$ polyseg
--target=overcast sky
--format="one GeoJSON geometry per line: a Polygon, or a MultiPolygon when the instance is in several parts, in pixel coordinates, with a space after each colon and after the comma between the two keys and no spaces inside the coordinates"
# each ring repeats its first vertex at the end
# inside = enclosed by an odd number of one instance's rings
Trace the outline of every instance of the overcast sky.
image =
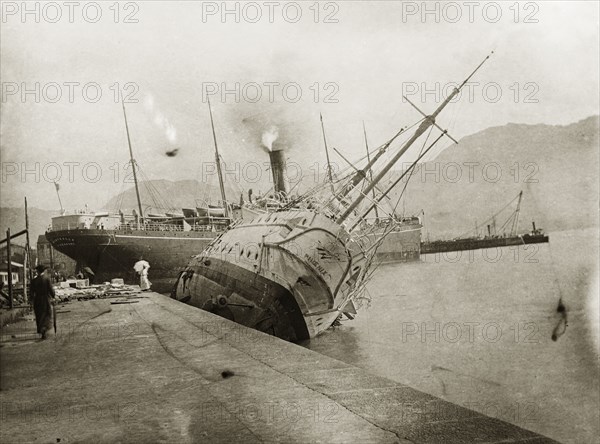
{"type": "Polygon", "coordinates": [[[301,165],[307,175],[312,164],[325,161],[318,113],[323,113],[328,143],[354,159],[364,154],[362,123],[364,119],[372,147],[383,142],[399,128],[415,122],[420,115],[401,98],[403,93],[427,113],[434,110],[449,82],[461,82],[490,51],[495,51],[457,103],[451,104],[437,121],[457,138],[509,122],[567,124],[598,113],[599,22],[597,2],[526,2],[514,7],[513,2],[479,3],[470,10],[463,2],[428,4],[433,12],[422,16],[422,2],[356,2],[276,3],[270,24],[269,7],[262,2],[236,5],[240,12],[221,16],[222,2],[123,2],[118,9],[104,2],[98,9],[85,2],[76,4],[70,20],[68,7],[59,2],[60,9],[38,3],[39,12],[22,15],[21,2],[3,2],[0,38],[2,94],[1,112],[2,206],[20,206],[25,194],[33,207],[58,209],[53,182],[59,164],[61,195],[65,208],[98,207],[121,190],[128,150],[121,106],[115,101],[118,82],[125,97],[134,155],[149,179],[204,179],[214,155],[209,116],[203,88],[218,88],[211,98],[217,136],[222,157],[232,170],[239,161],[239,172],[253,173],[245,165],[268,160],[260,142],[263,130],[276,126],[279,146],[286,146],[288,159],[301,165]],[[240,92],[222,95],[223,86],[233,91],[238,84],[240,92]],[[24,88],[35,91],[37,83],[40,91],[21,96],[24,88]],[[423,97],[423,87],[434,92],[423,97]],[[178,148],[175,157],[164,154],[178,148]],[[25,167],[32,173],[22,176],[25,167]],[[103,95],[94,102],[98,90],[103,95]],[[69,181],[69,161],[73,178],[69,181]]]}

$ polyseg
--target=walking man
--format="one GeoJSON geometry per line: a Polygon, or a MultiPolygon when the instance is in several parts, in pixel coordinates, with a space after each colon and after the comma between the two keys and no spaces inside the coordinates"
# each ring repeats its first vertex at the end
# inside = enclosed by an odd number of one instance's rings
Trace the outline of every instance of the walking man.
{"type": "Polygon", "coordinates": [[[43,265],[39,265],[35,268],[38,274],[33,280],[31,284],[31,289],[33,300],[33,304],[37,327],[37,332],[44,341],[47,337],[47,331],[52,328],[52,321],[53,313],[52,300],[55,296],[54,290],[48,274],[48,268],[43,265]]]}

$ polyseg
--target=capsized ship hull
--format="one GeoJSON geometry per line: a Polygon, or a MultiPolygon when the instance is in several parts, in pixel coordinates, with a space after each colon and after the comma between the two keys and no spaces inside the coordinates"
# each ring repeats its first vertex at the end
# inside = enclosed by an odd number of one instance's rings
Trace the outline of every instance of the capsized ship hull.
{"type": "Polygon", "coordinates": [[[293,342],[314,337],[329,327],[343,312],[354,312],[355,304],[360,305],[366,268],[365,247],[349,237],[343,228],[327,217],[309,210],[292,210],[263,215],[247,222],[242,221],[218,238],[200,254],[193,259],[178,279],[172,295],[175,299],[215,313],[241,324],[293,342]]]}
{"type": "MultiPolygon", "coordinates": [[[[282,210],[238,224],[224,233],[193,259],[178,279],[172,295],[176,299],[211,311],[246,326],[264,331],[292,341],[314,337],[329,328],[341,313],[352,313],[364,299],[365,285],[372,273],[370,269],[377,249],[385,239],[388,229],[377,234],[378,227],[364,227],[354,230],[364,222],[365,218],[404,176],[408,170],[378,196],[374,190],[404,153],[423,135],[435,125],[436,118],[487,60],[488,55],[432,114],[423,116],[413,134],[381,169],[373,175],[364,187],[359,187],[376,162],[393,142],[404,133],[405,127],[380,147],[364,168],[339,180],[329,173],[329,181],[322,188],[316,187],[285,205],[282,210]],[[360,207],[372,193],[374,198],[367,209],[360,207]],[[292,210],[286,208],[308,208],[292,210]]],[[[444,135],[450,137],[445,129],[440,134],[411,165],[411,169],[444,135]]],[[[274,149],[271,143],[267,148],[280,154],[271,155],[271,164],[281,164],[282,153],[274,149]]],[[[274,174],[275,193],[285,193],[285,188],[274,174]]],[[[327,149],[323,121],[321,117],[324,141],[327,149]]],[[[390,225],[389,232],[396,227],[390,225]]]]}

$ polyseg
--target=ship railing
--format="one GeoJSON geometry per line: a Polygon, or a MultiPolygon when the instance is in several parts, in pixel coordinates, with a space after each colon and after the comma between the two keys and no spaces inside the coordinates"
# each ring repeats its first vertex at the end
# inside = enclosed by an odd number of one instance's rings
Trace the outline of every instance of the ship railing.
{"type": "Polygon", "coordinates": [[[139,230],[144,231],[183,231],[183,226],[179,225],[171,224],[147,223],[140,223],[139,225],[134,222],[130,223],[124,223],[118,225],[114,230],[123,231],[139,230]]]}
{"type": "Polygon", "coordinates": [[[396,223],[405,222],[403,223],[412,222],[416,224],[421,222],[418,217],[392,217],[385,215],[387,216],[374,217],[364,218],[363,220],[370,224],[378,224],[376,223],[383,224],[396,223]]]}
{"type": "Polygon", "coordinates": [[[191,231],[202,231],[200,232],[207,231],[213,231],[214,226],[212,225],[193,225],[195,226],[191,226],[191,231]]]}
{"type": "Polygon", "coordinates": [[[379,229],[387,229],[393,226],[399,226],[401,223],[401,221],[390,217],[382,217],[366,218],[362,219],[360,225],[362,231],[371,231],[379,229]]]}
{"type": "Polygon", "coordinates": [[[183,225],[177,224],[151,223],[146,223],[138,225],[135,223],[124,223],[114,228],[115,230],[122,231],[130,231],[134,230],[149,231],[176,231],[180,232],[185,231],[196,231],[203,232],[212,231],[223,227],[220,225],[191,225],[188,230],[185,230],[183,225]]]}
{"type": "MultiPolygon", "coordinates": [[[[46,232],[66,230],[86,230],[95,229],[104,230],[127,231],[137,230],[148,231],[186,231],[182,224],[151,223],[147,222],[138,224],[134,221],[130,221],[113,226],[108,226],[101,224],[98,226],[91,226],[83,224],[72,224],[66,223],[59,226],[53,226],[52,224],[47,227],[46,232]]],[[[209,231],[222,230],[224,226],[228,225],[225,218],[219,218],[220,220],[216,220],[211,224],[197,224],[191,225],[187,231],[209,231]]]]}

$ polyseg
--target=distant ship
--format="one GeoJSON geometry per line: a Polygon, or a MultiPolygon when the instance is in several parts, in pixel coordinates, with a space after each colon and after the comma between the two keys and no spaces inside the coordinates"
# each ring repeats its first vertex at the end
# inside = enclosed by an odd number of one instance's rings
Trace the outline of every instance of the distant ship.
{"type": "Polygon", "coordinates": [[[524,234],[520,236],[522,239],[524,244],[546,243],[549,242],[549,236],[545,234],[543,229],[536,227],[535,221],[532,221],[532,232],[524,234]]]}
{"type": "MultiPolygon", "coordinates": [[[[532,222],[532,229],[531,233],[523,234],[518,234],[518,224],[523,192],[521,191],[515,199],[518,199],[516,209],[509,217],[500,229],[501,234],[496,233],[495,215],[491,217],[492,224],[487,224],[487,234],[484,236],[460,237],[449,240],[439,240],[424,242],[421,243],[421,254],[429,254],[480,249],[486,248],[503,247],[527,244],[540,243],[545,243],[549,242],[549,237],[545,235],[542,229],[536,228],[535,222],[532,222]],[[502,231],[509,226],[511,227],[510,233],[502,231]]],[[[514,198],[509,204],[514,203],[514,198]]]]}
{"type": "Polygon", "coordinates": [[[416,216],[402,217],[397,220],[391,221],[388,219],[384,219],[379,223],[383,225],[378,232],[368,235],[373,238],[373,243],[377,237],[385,232],[389,224],[394,224],[392,229],[381,243],[377,250],[376,258],[378,262],[383,263],[416,261],[420,259],[421,249],[421,242],[422,224],[420,218],[416,216]]]}
{"type": "MultiPolygon", "coordinates": [[[[163,292],[170,291],[179,272],[198,251],[203,249],[218,236],[226,230],[234,218],[239,216],[239,207],[228,205],[226,203],[220,160],[215,138],[215,154],[222,201],[219,206],[205,205],[198,207],[186,208],[170,213],[144,215],[140,198],[137,174],[138,166],[134,159],[124,105],[123,111],[136,194],[138,210],[129,215],[82,211],[72,214],[65,214],[52,218],[52,223],[45,235],[53,247],[76,261],[78,270],[88,266],[94,273],[94,281],[99,283],[119,277],[124,279],[126,283],[135,283],[139,280],[132,266],[142,258],[150,263],[149,277],[154,291],[163,292]]],[[[210,116],[212,125],[212,111],[210,116]]]]}
{"type": "Polygon", "coordinates": [[[466,83],[484,63],[488,56],[448,97],[431,115],[424,114],[413,134],[373,178],[367,177],[377,159],[403,131],[402,129],[382,147],[366,167],[356,172],[336,188],[331,180],[324,186],[316,187],[271,213],[258,216],[253,219],[237,221],[192,260],[178,278],[172,294],[175,299],[209,311],[244,325],[290,341],[297,341],[315,337],[330,327],[343,313],[351,319],[367,298],[366,285],[377,268],[374,263],[378,248],[394,228],[394,223],[382,231],[380,226],[365,224],[365,218],[391,188],[371,197],[372,192],[400,158],[420,136],[435,126],[443,132],[421,154],[428,152],[447,132],[437,126],[436,117],[459,92],[466,83]],[[361,206],[368,196],[372,204],[365,210],[361,206]],[[356,187],[364,181],[364,189],[356,187]]]}

